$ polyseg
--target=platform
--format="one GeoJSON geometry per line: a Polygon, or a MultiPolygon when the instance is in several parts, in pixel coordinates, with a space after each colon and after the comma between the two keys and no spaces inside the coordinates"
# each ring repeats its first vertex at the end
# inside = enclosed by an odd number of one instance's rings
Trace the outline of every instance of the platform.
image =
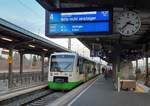
{"type": "Polygon", "coordinates": [[[150,99],[149,101],[150,94],[146,93],[140,93],[128,92],[122,91],[118,93],[118,92],[114,90],[113,84],[111,79],[106,80],[101,76],[86,89],[84,90],[77,96],[67,104],[65,105],[70,106],[150,106],[150,99]]]}
{"type": "Polygon", "coordinates": [[[35,85],[31,87],[27,88],[21,88],[13,90],[9,90],[5,92],[0,93],[0,102],[4,100],[5,100],[18,96],[32,92],[43,88],[47,87],[47,84],[41,84],[39,85],[35,85]]]}

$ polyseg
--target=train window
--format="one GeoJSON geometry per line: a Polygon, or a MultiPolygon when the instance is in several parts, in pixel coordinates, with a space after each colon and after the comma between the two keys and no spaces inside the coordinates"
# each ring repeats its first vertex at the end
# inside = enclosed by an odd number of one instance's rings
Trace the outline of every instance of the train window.
{"type": "Polygon", "coordinates": [[[69,55],[53,55],[51,58],[51,71],[66,72],[68,72],[73,71],[73,67],[74,61],[75,56],[69,55]]]}
{"type": "Polygon", "coordinates": [[[83,72],[83,59],[81,58],[79,58],[79,73],[82,74],[83,74],[84,70],[83,72]]]}

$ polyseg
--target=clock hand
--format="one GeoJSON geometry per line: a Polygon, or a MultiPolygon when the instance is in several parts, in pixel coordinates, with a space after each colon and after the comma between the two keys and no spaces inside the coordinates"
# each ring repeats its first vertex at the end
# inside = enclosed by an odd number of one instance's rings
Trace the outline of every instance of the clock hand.
{"type": "Polygon", "coordinates": [[[127,24],[132,25],[134,26],[134,24],[130,22],[127,24]]]}
{"type": "Polygon", "coordinates": [[[129,21],[130,22],[126,22],[126,24],[120,29],[124,29],[127,25],[133,25],[134,27],[134,24],[129,21]]]}
{"type": "Polygon", "coordinates": [[[128,24],[127,22],[121,29],[124,29],[128,24]]]}

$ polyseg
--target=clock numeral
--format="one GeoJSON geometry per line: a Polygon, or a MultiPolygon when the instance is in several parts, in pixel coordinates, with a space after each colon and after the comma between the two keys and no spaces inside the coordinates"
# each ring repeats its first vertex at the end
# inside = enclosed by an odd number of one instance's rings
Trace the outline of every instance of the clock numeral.
{"type": "Polygon", "coordinates": [[[134,30],[132,30],[132,33],[134,33],[134,30]]]}
{"type": "Polygon", "coordinates": [[[130,14],[131,13],[127,13],[127,18],[129,18],[130,14]]]}
{"type": "Polygon", "coordinates": [[[121,20],[120,16],[118,19],[119,20],[121,20]]]}
{"type": "Polygon", "coordinates": [[[137,21],[136,24],[139,24],[141,22],[137,21]]]}
{"type": "Polygon", "coordinates": [[[122,18],[123,17],[126,15],[122,14],[122,18]]]}

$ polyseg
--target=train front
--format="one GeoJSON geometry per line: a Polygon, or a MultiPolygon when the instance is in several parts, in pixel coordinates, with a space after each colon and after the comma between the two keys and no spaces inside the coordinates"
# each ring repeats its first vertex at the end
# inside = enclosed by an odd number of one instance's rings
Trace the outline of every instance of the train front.
{"type": "Polygon", "coordinates": [[[48,78],[48,85],[50,89],[57,90],[69,90],[75,87],[76,85],[73,81],[72,83],[73,78],[73,74],[75,59],[75,55],[70,54],[56,53],[57,54],[53,54],[51,55],[50,64],[50,68],[48,78]]]}

